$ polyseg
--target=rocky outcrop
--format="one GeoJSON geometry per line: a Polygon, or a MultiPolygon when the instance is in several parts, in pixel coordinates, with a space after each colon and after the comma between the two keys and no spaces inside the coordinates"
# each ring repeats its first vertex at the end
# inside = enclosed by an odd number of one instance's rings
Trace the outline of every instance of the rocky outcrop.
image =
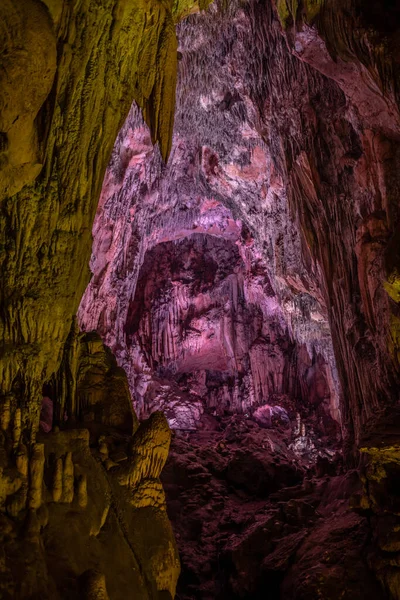
{"type": "Polygon", "coordinates": [[[6,0],[0,6],[0,242],[1,312],[0,402],[1,524],[2,547],[0,593],[3,598],[59,597],[118,598],[129,588],[139,598],[173,597],[179,564],[158,476],[166,458],[170,430],[161,416],[146,425],[152,435],[131,439],[137,425],[125,376],[96,335],[80,335],[73,326],[76,311],[89,277],[88,263],[91,243],[91,228],[104,174],[114,141],[134,98],[141,108],[153,142],[158,144],[164,161],[170,152],[174,112],[177,57],[176,23],[184,13],[198,11],[198,3],[112,0],[106,3],[23,0],[17,3],[6,0]],[[132,470],[139,492],[121,485],[119,475],[132,470]]]}
{"type": "MultiPolygon", "coordinates": [[[[248,437],[224,464],[230,485],[261,495],[293,482],[296,459],[306,468],[321,455],[315,440],[333,444],[341,421],[347,461],[355,460],[361,447],[365,488],[354,505],[360,516],[343,511],[304,531],[308,507],[298,503],[283,508],[285,523],[304,509],[302,524],[270,536],[271,548],[262,547],[262,576],[278,580],[288,598],[329,596],[352,566],[358,566],[344,592],[351,597],[376,591],[360,552],[372,530],[373,544],[368,560],[389,596],[398,598],[397,440],[383,434],[389,421],[398,435],[394,412],[399,400],[399,71],[398,8],[393,4],[355,0],[226,2],[180,24],[178,44],[174,23],[198,9],[196,3],[112,0],[106,3],[23,0],[4,0],[0,8],[0,212],[1,334],[0,389],[1,530],[4,537],[2,595],[55,597],[59,594],[119,597],[121,582],[144,598],[173,595],[178,568],[158,477],[170,445],[167,421],[158,413],[132,436],[136,424],[121,366],[127,369],[134,400],[143,416],[161,406],[175,425],[198,423],[203,409],[246,411],[250,406],[263,430],[278,424],[284,431],[271,445],[282,446],[281,470],[270,455],[253,450],[248,437]],[[87,333],[71,332],[71,324],[88,278],[87,262],[91,227],[104,173],[105,177],[94,230],[93,277],[80,306],[79,321],[87,333]],[[334,570],[314,550],[316,543],[344,561],[334,570]],[[180,62],[175,136],[172,140],[176,68],[180,62]],[[105,174],[115,137],[134,98],[142,113],[134,106],[119,135],[105,174]],[[117,367],[92,330],[97,329],[117,357],[117,367]],[[318,568],[308,577],[307,569],[318,558],[318,568]],[[79,550],[75,553],[76,534],[84,541],[79,550]],[[121,557],[110,555],[113,547],[121,548],[121,557]],[[284,434],[297,425],[293,439],[284,434]]],[[[252,594],[258,578],[246,556],[251,545],[245,538],[230,547],[231,593],[252,594]]]]}
{"type": "MultiPolygon", "coordinates": [[[[44,418],[50,411],[42,412],[42,432],[33,448],[27,445],[19,423],[14,422],[12,429],[4,426],[7,419],[3,411],[0,491],[1,530],[3,554],[0,577],[0,595],[5,598],[64,598],[68,595],[83,598],[125,598],[127,589],[133,589],[136,598],[158,599],[162,593],[174,596],[179,570],[179,560],[166,510],[165,497],[159,477],[168,455],[170,432],[164,416],[158,412],[139,426],[133,411],[126,377],[96,334],[84,335],[72,331],[58,376],[45,387],[54,401],[53,423],[44,418]],[[69,382],[70,386],[64,395],[56,396],[63,388],[57,387],[58,382],[69,382]]],[[[53,400],[48,395],[44,403],[46,407],[53,400]]]]}
{"type": "MultiPolygon", "coordinates": [[[[323,322],[319,325],[315,314],[314,337],[304,335],[304,342],[296,344],[290,329],[295,326],[279,304],[279,296],[271,285],[269,269],[241,224],[218,201],[200,198],[184,209],[181,198],[174,209],[153,204],[160,197],[157,190],[149,200],[138,196],[132,232],[128,233],[122,219],[133,199],[128,195],[130,187],[123,186],[98,212],[96,250],[92,262],[95,274],[82,302],[79,314],[81,325],[88,330],[96,327],[113,349],[119,362],[127,372],[138,415],[147,415],[153,410],[162,408],[166,413],[172,427],[184,429],[194,428],[204,405],[214,407],[217,411],[246,412],[268,402],[277,403],[282,394],[309,400],[325,414],[339,421],[338,393],[334,367],[329,364],[329,338],[323,337],[323,322]],[[106,226],[109,232],[105,244],[101,233],[106,226]],[[149,216],[147,201],[151,202],[155,215],[149,216]],[[148,227],[148,218],[153,219],[154,227],[148,227]]],[[[144,179],[143,156],[134,160],[129,168],[129,181],[144,179]]],[[[115,167],[108,175],[113,179],[115,167]]],[[[107,185],[103,193],[108,194],[110,190],[107,185]]]]}
{"type": "Polygon", "coordinates": [[[219,414],[253,412],[257,406],[271,404],[276,405],[286,397],[298,398],[319,412],[320,417],[329,421],[331,408],[335,405],[334,389],[330,390],[324,361],[319,357],[310,357],[304,348],[299,348],[292,342],[262,261],[246,262],[241,255],[240,244],[217,236],[197,233],[173,242],[160,243],[146,253],[139,275],[134,298],[128,306],[125,336],[129,363],[126,367],[135,396],[135,406],[141,416],[162,408],[174,429],[194,429],[205,405],[219,414]]]}
{"type": "Polygon", "coordinates": [[[63,426],[67,421],[68,424],[83,423],[89,427],[108,426],[114,427],[125,433],[131,434],[138,426],[137,418],[132,408],[125,373],[117,364],[114,357],[108,348],[104,346],[99,335],[93,332],[89,334],[80,333],[75,320],[65,346],[60,368],[54,377],[44,385],[45,396],[42,406],[42,417],[41,422],[44,423],[50,400],[53,406],[51,424],[47,423],[47,429],[51,430],[53,426],[63,426]]]}
{"type": "Polygon", "coordinates": [[[23,426],[31,430],[33,438],[38,425],[42,384],[57,370],[72,320],[88,279],[87,259],[90,251],[90,229],[101,188],[102,178],[116,135],[134,98],[143,109],[153,140],[160,142],[161,155],[166,159],[170,148],[174,108],[177,47],[173,16],[168,6],[157,2],[148,3],[116,1],[93,9],[88,1],[71,7],[62,1],[47,3],[25,0],[17,5],[10,1],[3,2],[0,10],[2,70],[0,86],[1,176],[0,190],[2,243],[1,266],[2,298],[1,337],[3,346],[1,364],[1,394],[12,403],[12,413],[19,407],[23,410],[23,426]]]}
{"type": "Polygon", "coordinates": [[[308,440],[320,446],[318,464],[309,469],[306,456],[298,456],[289,445],[297,431],[276,424],[268,429],[260,428],[254,421],[241,416],[215,418],[205,413],[197,432],[173,438],[170,455],[162,478],[166,490],[168,511],[176,534],[182,561],[182,572],[176,595],[182,600],[262,599],[267,591],[270,599],[305,600],[319,598],[335,600],[338,596],[348,599],[385,599],[386,595],[368,566],[371,532],[368,518],[351,510],[348,502],[363,490],[358,473],[354,471],[342,474],[340,461],[329,462],[327,451],[334,452],[336,448],[314,438],[308,440]]]}
{"type": "MultiPolygon", "coordinates": [[[[368,531],[365,519],[343,511],[337,532],[332,520],[313,537],[293,571],[296,581],[315,559],[313,544],[333,544],[335,557],[344,554],[344,564],[351,564],[354,547],[367,545],[372,530],[374,544],[368,560],[389,596],[397,598],[396,511],[385,498],[398,493],[391,488],[398,444],[383,434],[391,419],[394,438],[398,435],[396,412],[399,399],[399,164],[399,33],[398,10],[392,3],[366,5],[358,0],[299,2],[261,0],[211,7],[208,13],[187,19],[179,28],[179,71],[175,135],[168,167],[162,167],[159,156],[150,147],[147,131],[134,106],[116,143],[106,176],[95,224],[92,269],[94,275],[81,304],[79,320],[85,330],[98,329],[128,373],[132,393],[140,411],[162,406],[176,426],[179,410],[186,424],[200,421],[202,409],[196,397],[199,391],[206,406],[224,407],[236,394],[225,393],[228,381],[220,366],[223,361],[234,365],[236,382],[241,369],[262,389],[270,376],[276,384],[291,362],[287,355],[296,356],[296,390],[284,386],[279,390],[289,396],[275,401],[269,388],[253,416],[265,428],[282,419],[301,397],[303,409],[326,404],[324,415],[311,411],[315,420],[327,414],[341,422],[346,460],[352,465],[358,464],[358,450],[367,447],[361,466],[366,488],[357,510],[366,510],[373,527],[368,531]],[[215,304],[205,303],[204,315],[196,312],[204,293],[193,290],[196,278],[209,285],[191,266],[187,282],[181,273],[163,298],[160,281],[187,255],[193,235],[218,237],[227,250],[234,242],[245,267],[237,269],[237,252],[231,261],[244,283],[237,286],[247,302],[240,321],[232,316],[233,299],[214,289],[215,304]],[[276,348],[271,362],[271,344],[241,333],[245,313],[253,323],[268,305],[268,324],[278,323],[288,348],[282,365],[276,348]],[[202,341],[221,318],[210,314],[218,305],[230,312],[236,346],[221,344],[221,335],[202,341]],[[201,375],[201,360],[208,364],[213,353],[219,376],[201,375]],[[349,551],[334,541],[342,530],[355,544],[349,551]],[[156,260],[163,265],[161,274],[148,265],[156,260]],[[181,372],[187,359],[191,375],[181,372]],[[197,307],[185,322],[190,305],[197,307]],[[365,446],[365,435],[374,440],[365,446]]],[[[301,585],[284,587],[289,598],[320,594],[330,595],[344,573],[340,569],[325,583],[326,566],[319,565],[317,579],[301,579],[301,585]]],[[[275,559],[288,570],[300,539],[296,530],[286,543],[290,559],[276,551],[275,559]]],[[[235,406],[247,410],[249,394],[239,387],[235,406]]],[[[309,453],[308,441],[295,439],[291,451],[309,453]]]]}
{"type": "Polygon", "coordinates": [[[145,415],[160,408],[166,412],[171,426],[184,429],[195,427],[204,403],[221,411],[251,411],[262,403],[279,404],[279,397],[288,394],[320,408],[320,414],[340,422],[339,390],[325,307],[314,286],[315,299],[304,288],[295,295],[277,270],[292,268],[295,282],[295,246],[301,244],[294,223],[289,221],[288,206],[284,197],[271,210],[267,233],[276,239],[277,253],[291,253],[293,263],[290,268],[281,255],[272,263],[262,256],[258,243],[240,219],[235,219],[229,207],[237,187],[254,199],[267,186],[269,174],[263,172],[266,156],[262,141],[254,130],[252,135],[259,145],[254,150],[248,149],[249,166],[242,166],[243,156],[236,163],[226,165],[224,194],[215,191],[207,180],[206,148],[198,161],[192,139],[176,136],[169,166],[162,170],[137,111],[133,108],[117,142],[105,182],[94,228],[94,248],[91,265],[94,275],[80,306],[79,321],[83,329],[99,331],[126,371],[138,415],[145,415]],[[285,239],[285,244],[279,245],[279,236],[285,239]]]}
{"type": "Polygon", "coordinates": [[[347,430],[358,439],[367,420],[374,421],[386,407],[397,403],[399,386],[396,341],[398,307],[391,289],[396,278],[398,256],[395,250],[399,220],[397,196],[399,184],[396,177],[398,157],[399,111],[397,91],[398,65],[396,46],[396,10],[386,6],[384,12],[388,20],[394,17],[393,26],[385,27],[375,8],[362,7],[360,3],[343,1],[339,3],[326,2],[309,13],[296,15],[288,27],[287,36],[294,55],[333,80],[344,93],[342,126],[334,119],[331,131],[318,121],[310,127],[318,138],[328,140],[333,133],[335,140],[324,148],[304,149],[289,166],[289,184],[293,190],[292,200],[300,211],[303,231],[313,234],[314,255],[323,268],[331,308],[330,318],[338,366],[344,386],[350,393],[345,417],[347,430]],[[325,221],[327,228],[320,227],[325,221]]]}

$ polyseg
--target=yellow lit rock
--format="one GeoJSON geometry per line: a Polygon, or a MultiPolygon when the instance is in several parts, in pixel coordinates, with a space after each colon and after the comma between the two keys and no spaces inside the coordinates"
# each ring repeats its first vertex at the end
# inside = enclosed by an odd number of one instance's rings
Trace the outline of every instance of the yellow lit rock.
{"type": "Polygon", "coordinates": [[[159,143],[163,159],[167,158],[171,143],[174,109],[177,60],[177,44],[171,5],[155,0],[118,0],[95,4],[88,0],[71,5],[62,0],[49,0],[45,3],[28,0],[6,0],[0,4],[0,54],[3,60],[0,78],[0,193],[1,215],[0,266],[3,310],[0,320],[2,347],[0,366],[0,397],[9,401],[11,414],[24,405],[22,423],[34,440],[39,420],[41,385],[58,369],[71,324],[89,277],[88,265],[91,245],[91,227],[105,170],[115,139],[134,99],[141,106],[152,131],[153,140],[159,143]]]}
{"type": "MultiPolygon", "coordinates": [[[[12,530],[3,549],[6,556],[13,553],[13,539],[17,538],[21,560],[30,550],[29,544],[35,544],[35,552],[28,554],[33,573],[41,573],[40,578],[27,573],[22,580],[15,577],[12,592],[15,597],[29,597],[58,598],[67,593],[72,597],[124,600],[128,589],[138,600],[158,600],[161,591],[173,598],[180,569],[178,555],[170,523],[167,516],[164,492],[159,477],[168,454],[171,433],[164,416],[157,412],[138,428],[125,375],[116,365],[115,359],[96,334],[81,334],[74,329],[64,353],[60,370],[48,384],[61,394],[55,397],[55,418],[62,417],[52,431],[38,434],[38,442],[28,448],[21,441],[15,451],[13,447],[14,429],[8,432],[8,452],[5,447],[0,456],[9,461],[0,472],[0,511],[12,517],[12,530]],[[24,537],[18,538],[18,532],[24,524],[24,537]],[[110,412],[109,401],[115,402],[115,410],[110,412]],[[52,572],[57,574],[55,582],[52,577],[52,572]]],[[[0,577],[0,596],[6,591],[0,577]]]]}
{"type": "Polygon", "coordinates": [[[35,510],[41,506],[42,502],[42,492],[45,456],[44,455],[44,444],[34,444],[32,455],[29,466],[29,476],[30,480],[29,484],[28,503],[29,508],[35,510]]]}
{"type": "Polygon", "coordinates": [[[2,405],[0,407],[0,424],[1,428],[3,431],[7,431],[8,429],[11,417],[10,406],[10,400],[9,398],[5,398],[2,405]]]}
{"type": "Polygon", "coordinates": [[[63,489],[63,462],[61,458],[58,458],[55,464],[54,472],[53,476],[52,493],[52,497],[54,502],[58,502],[61,500],[63,489]]]}
{"type": "Polygon", "coordinates": [[[67,452],[64,459],[63,470],[63,476],[62,481],[63,485],[62,487],[63,491],[62,496],[62,501],[66,503],[72,503],[74,496],[74,467],[72,459],[72,452],[67,452]]]}
{"type": "Polygon", "coordinates": [[[15,460],[17,469],[22,476],[27,477],[29,468],[29,459],[27,447],[22,443],[20,443],[17,449],[15,460]]]}

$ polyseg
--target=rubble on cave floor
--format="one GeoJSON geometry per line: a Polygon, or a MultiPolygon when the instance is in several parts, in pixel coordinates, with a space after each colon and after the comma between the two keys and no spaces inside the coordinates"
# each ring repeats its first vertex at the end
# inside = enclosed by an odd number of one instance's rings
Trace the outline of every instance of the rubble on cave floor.
{"type": "MultiPolygon", "coordinates": [[[[357,470],[345,472],[333,440],[328,454],[297,454],[293,439],[300,439],[296,423],[290,428],[277,424],[267,429],[244,415],[217,417],[205,411],[196,432],[176,432],[173,438],[170,455],[162,476],[167,498],[168,513],[173,526],[181,558],[182,572],[178,585],[177,600],[254,600],[267,598],[273,600],[335,600],[339,597],[354,600],[376,600],[385,597],[367,566],[366,558],[370,534],[367,518],[349,508],[351,499],[361,493],[361,484],[357,470]]],[[[318,440],[308,439],[309,446],[318,446],[318,440]]]]}

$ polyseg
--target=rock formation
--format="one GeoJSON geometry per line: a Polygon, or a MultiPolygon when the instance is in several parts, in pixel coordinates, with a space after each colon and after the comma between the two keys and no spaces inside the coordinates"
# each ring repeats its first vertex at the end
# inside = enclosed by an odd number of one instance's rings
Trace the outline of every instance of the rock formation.
{"type": "MultiPolygon", "coordinates": [[[[170,456],[162,477],[168,500],[168,512],[173,524],[181,557],[182,574],[178,584],[177,596],[180,600],[241,598],[252,599],[265,598],[266,590],[269,598],[291,600],[334,599],[338,597],[364,599],[386,598],[367,563],[366,556],[370,543],[370,530],[367,517],[349,508],[349,497],[360,497],[362,486],[357,471],[342,472],[340,459],[329,461],[326,454],[311,471],[290,447],[291,429],[277,425],[266,430],[242,415],[215,418],[205,413],[197,431],[185,437],[175,435],[170,456]]],[[[327,449],[326,440],[320,447],[327,449]]]]}
{"type": "Polygon", "coordinates": [[[89,1],[72,9],[63,1],[46,4],[32,0],[25,0],[16,7],[10,0],[1,6],[3,64],[1,86],[2,177],[1,182],[2,224],[2,338],[5,350],[1,363],[2,396],[10,398],[13,413],[21,402],[29,403],[31,409],[25,412],[23,420],[33,436],[38,424],[41,386],[57,370],[74,313],[82,295],[88,276],[86,258],[90,250],[90,227],[100,192],[102,178],[115,138],[133,98],[142,106],[154,140],[160,140],[162,156],[167,157],[170,145],[175,97],[176,40],[172,14],[163,4],[114,2],[89,11],[89,1]]]}
{"type": "Polygon", "coordinates": [[[159,476],[168,455],[170,431],[164,416],[155,412],[150,419],[139,426],[134,414],[125,374],[96,334],[79,334],[75,326],[70,335],[59,373],[47,385],[45,407],[52,403],[55,407],[52,424],[43,417],[36,444],[27,449],[19,427],[2,431],[1,498],[1,530],[3,553],[0,581],[0,595],[5,598],[63,598],[72,596],[86,598],[125,598],[127,589],[135,590],[135,598],[159,599],[159,592],[167,592],[173,596],[179,571],[179,560],[166,510],[165,499],[159,476]],[[60,387],[66,381],[69,385],[67,389],[60,387]],[[19,576],[23,567],[24,577],[19,576]]]}
{"type": "MultiPolygon", "coordinates": [[[[98,328],[129,373],[131,362],[124,329],[140,269],[150,247],[197,232],[226,236],[234,222],[240,219],[246,235],[265,264],[273,291],[294,340],[305,343],[311,355],[320,353],[330,365],[334,364],[331,337],[345,397],[341,406],[349,445],[359,441],[363,425],[398,398],[395,243],[398,219],[396,196],[396,138],[399,118],[395,95],[396,67],[394,50],[395,34],[385,39],[382,32],[372,33],[368,9],[364,14],[355,2],[316,4],[313,8],[290,6],[284,0],[275,7],[269,2],[248,3],[244,6],[229,5],[226,14],[213,6],[207,14],[189,19],[179,26],[180,59],[175,139],[168,168],[162,168],[157,153],[153,153],[135,108],[119,135],[106,176],[95,225],[92,267],[94,276],[81,305],[80,320],[86,329],[98,328]],[[217,201],[230,210],[229,217],[211,207],[217,201]],[[341,33],[336,41],[332,32],[336,23],[341,33]],[[210,210],[208,219],[203,202],[210,210]]],[[[339,400],[335,366],[329,382],[339,400]]]]}
{"type": "MultiPolygon", "coordinates": [[[[269,173],[262,170],[267,157],[262,139],[254,130],[245,158],[234,145],[237,162],[226,166],[225,192],[215,190],[206,180],[205,149],[200,146],[201,137],[193,139],[176,134],[169,165],[162,168],[137,110],[133,108],[118,138],[106,177],[94,227],[94,247],[91,265],[94,275],[81,303],[79,318],[82,329],[99,331],[127,373],[137,413],[145,416],[158,407],[166,410],[171,426],[190,430],[200,417],[202,403],[217,409],[245,412],[268,402],[279,403],[279,397],[286,394],[305,399],[315,405],[324,404],[320,412],[340,422],[340,393],[325,304],[315,285],[296,257],[301,248],[299,235],[290,219],[287,201],[270,190],[267,232],[275,239],[276,261],[264,256],[257,241],[240,219],[233,217],[231,194],[255,199],[269,186],[269,173]],[[315,297],[298,280],[297,268],[302,268],[315,297]],[[291,269],[290,288],[279,269],[291,269]],[[290,254],[292,265],[284,261],[283,253],[290,254]],[[295,285],[302,289],[294,294],[295,285]],[[249,159],[250,165],[239,163],[249,159]]],[[[234,131],[238,138],[232,144],[244,143],[240,132],[234,131]]]]}
{"type": "Polygon", "coordinates": [[[284,0],[178,1],[3,0],[0,9],[0,203],[1,207],[0,522],[3,552],[0,562],[0,594],[6,598],[125,598],[128,589],[138,598],[173,598],[180,566],[159,477],[169,454],[172,426],[176,431],[164,480],[168,493],[168,511],[180,540],[184,569],[178,594],[183,598],[257,598],[269,588],[271,597],[299,600],[311,598],[400,598],[398,490],[400,365],[399,142],[400,137],[399,52],[400,13],[396,3],[353,0],[284,0]],[[203,543],[211,557],[201,566],[195,556],[203,543]],[[89,260],[93,219],[92,276],[89,285],[89,260]]]}

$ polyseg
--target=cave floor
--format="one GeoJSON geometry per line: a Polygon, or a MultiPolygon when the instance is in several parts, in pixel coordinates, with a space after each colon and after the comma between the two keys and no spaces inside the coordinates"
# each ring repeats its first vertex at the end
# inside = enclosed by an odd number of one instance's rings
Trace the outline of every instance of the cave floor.
{"type": "Polygon", "coordinates": [[[361,484],[357,470],[344,471],[340,460],[318,460],[313,466],[304,456],[295,458],[288,449],[290,437],[286,429],[278,427],[265,429],[244,416],[218,418],[205,413],[197,432],[176,432],[173,438],[170,455],[162,476],[167,498],[168,513],[173,525],[181,559],[182,568],[176,600],[234,600],[238,599],[303,600],[330,599],[377,600],[386,598],[368,567],[369,547],[371,535],[368,518],[350,507],[361,492],[361,484]]]}

